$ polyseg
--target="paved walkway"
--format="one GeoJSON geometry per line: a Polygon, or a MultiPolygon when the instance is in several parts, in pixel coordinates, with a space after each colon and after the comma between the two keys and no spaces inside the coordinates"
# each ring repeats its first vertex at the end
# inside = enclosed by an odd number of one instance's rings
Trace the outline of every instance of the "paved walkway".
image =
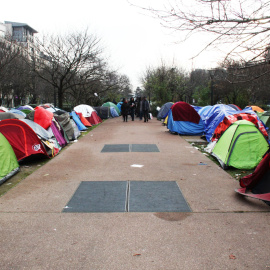
{"type": "Polygon", "coordinates": [[[239,187],[238,182],[188,143],[184,138],[170,134],[160,122],[154,119],[147,123],[136,120],[123,123],[121,118],[114,118],[106,121],[54,158],[0,198],[1,269],[80,269],[95,270],[164,269],[168,270],[189,269],[270,269],[269,243],[270,227],[270,208],[262,202],[252,199],[243,198],[235,193],[234,189],[239,187]],[[82,181],[176,181],[192,211],[188,213],[174,212],[70,213],[62,212],[82,181]],[[105,144],[156,144],[161,152],[146,153],[138,152],[114,153],[100,153],[105,144]],[[130,167],[135,164],[144,166],[142,167],[130,167]]]}

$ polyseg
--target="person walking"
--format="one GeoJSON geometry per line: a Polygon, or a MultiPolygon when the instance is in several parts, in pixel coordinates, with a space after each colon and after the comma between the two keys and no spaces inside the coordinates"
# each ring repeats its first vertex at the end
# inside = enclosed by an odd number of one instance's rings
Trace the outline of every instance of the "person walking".
{"type": "Polygon", "coordinates": [[[126,99],[124,97],[123,102],[123,104],[121,106],[121,112],[123,117],[123,121],[126,122],[127,122],[129,109],[129,105],[126,99]]]}
{"type": "Polygon", "coordinates": [[[148,118],[149,110],[150,106],[149,108],[149,103],[146,98],[147,97],[143,97],[142,104],[142,110],[144,118],[144,122],[148,122],[148,118]]]}
{"type": "Polygon", "coordinates": [[[135,105],[135,101],[133,97],[131,97],[129,103],[130,109],[130,113],[132,121],[134,121],[135,107],[136,109],[135,105]]]}

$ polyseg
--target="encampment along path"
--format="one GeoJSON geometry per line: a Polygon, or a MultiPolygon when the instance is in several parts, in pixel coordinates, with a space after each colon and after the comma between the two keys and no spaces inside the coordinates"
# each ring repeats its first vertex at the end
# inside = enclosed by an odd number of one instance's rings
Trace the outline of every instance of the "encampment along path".
{"type": "Polygon", "coordinates": [[[107,120],[25,179],[0,198],[1,269],[118,269],[167,269],[270,269],[269,248],[270,219],[269,206],[257,200],[242,197],[233,190],[239,187],[239,183],[180,136],[170,134],[160,121],[153,119],[146,123],[137,119],[124,123],[121,117],[107,120]]]}

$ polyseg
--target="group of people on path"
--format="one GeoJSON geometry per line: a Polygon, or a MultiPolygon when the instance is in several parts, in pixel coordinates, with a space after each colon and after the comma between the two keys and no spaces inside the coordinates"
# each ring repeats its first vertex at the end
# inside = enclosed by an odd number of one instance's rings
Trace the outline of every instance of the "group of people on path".
{"type": "Polygon", "coordinates": [[[148,101],[145,96],[142,98],[140,97],[135,101],[133,97],[132,96],[128,102],[126,98],[123,99],[123,103],[121,106],[121,113],[123,117],[123,121],[126,122],[127,122],[129,113],[133,122],[134,121],[135,115],[140,118],[141,121],[143,117],[144,118],[144,122],[148,122],[149,118],[149,112],[150,106],[148,101]]]}

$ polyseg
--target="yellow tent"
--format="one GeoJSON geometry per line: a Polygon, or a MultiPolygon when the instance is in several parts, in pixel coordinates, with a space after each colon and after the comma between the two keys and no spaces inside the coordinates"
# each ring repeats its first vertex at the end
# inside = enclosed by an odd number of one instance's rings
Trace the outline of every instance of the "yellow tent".
{"type": "Polygon", "coordinates": [[[265,111],[261,108],[257,106],[251,106],[252,110],[258,112],[263,112],[265,111]]]}

